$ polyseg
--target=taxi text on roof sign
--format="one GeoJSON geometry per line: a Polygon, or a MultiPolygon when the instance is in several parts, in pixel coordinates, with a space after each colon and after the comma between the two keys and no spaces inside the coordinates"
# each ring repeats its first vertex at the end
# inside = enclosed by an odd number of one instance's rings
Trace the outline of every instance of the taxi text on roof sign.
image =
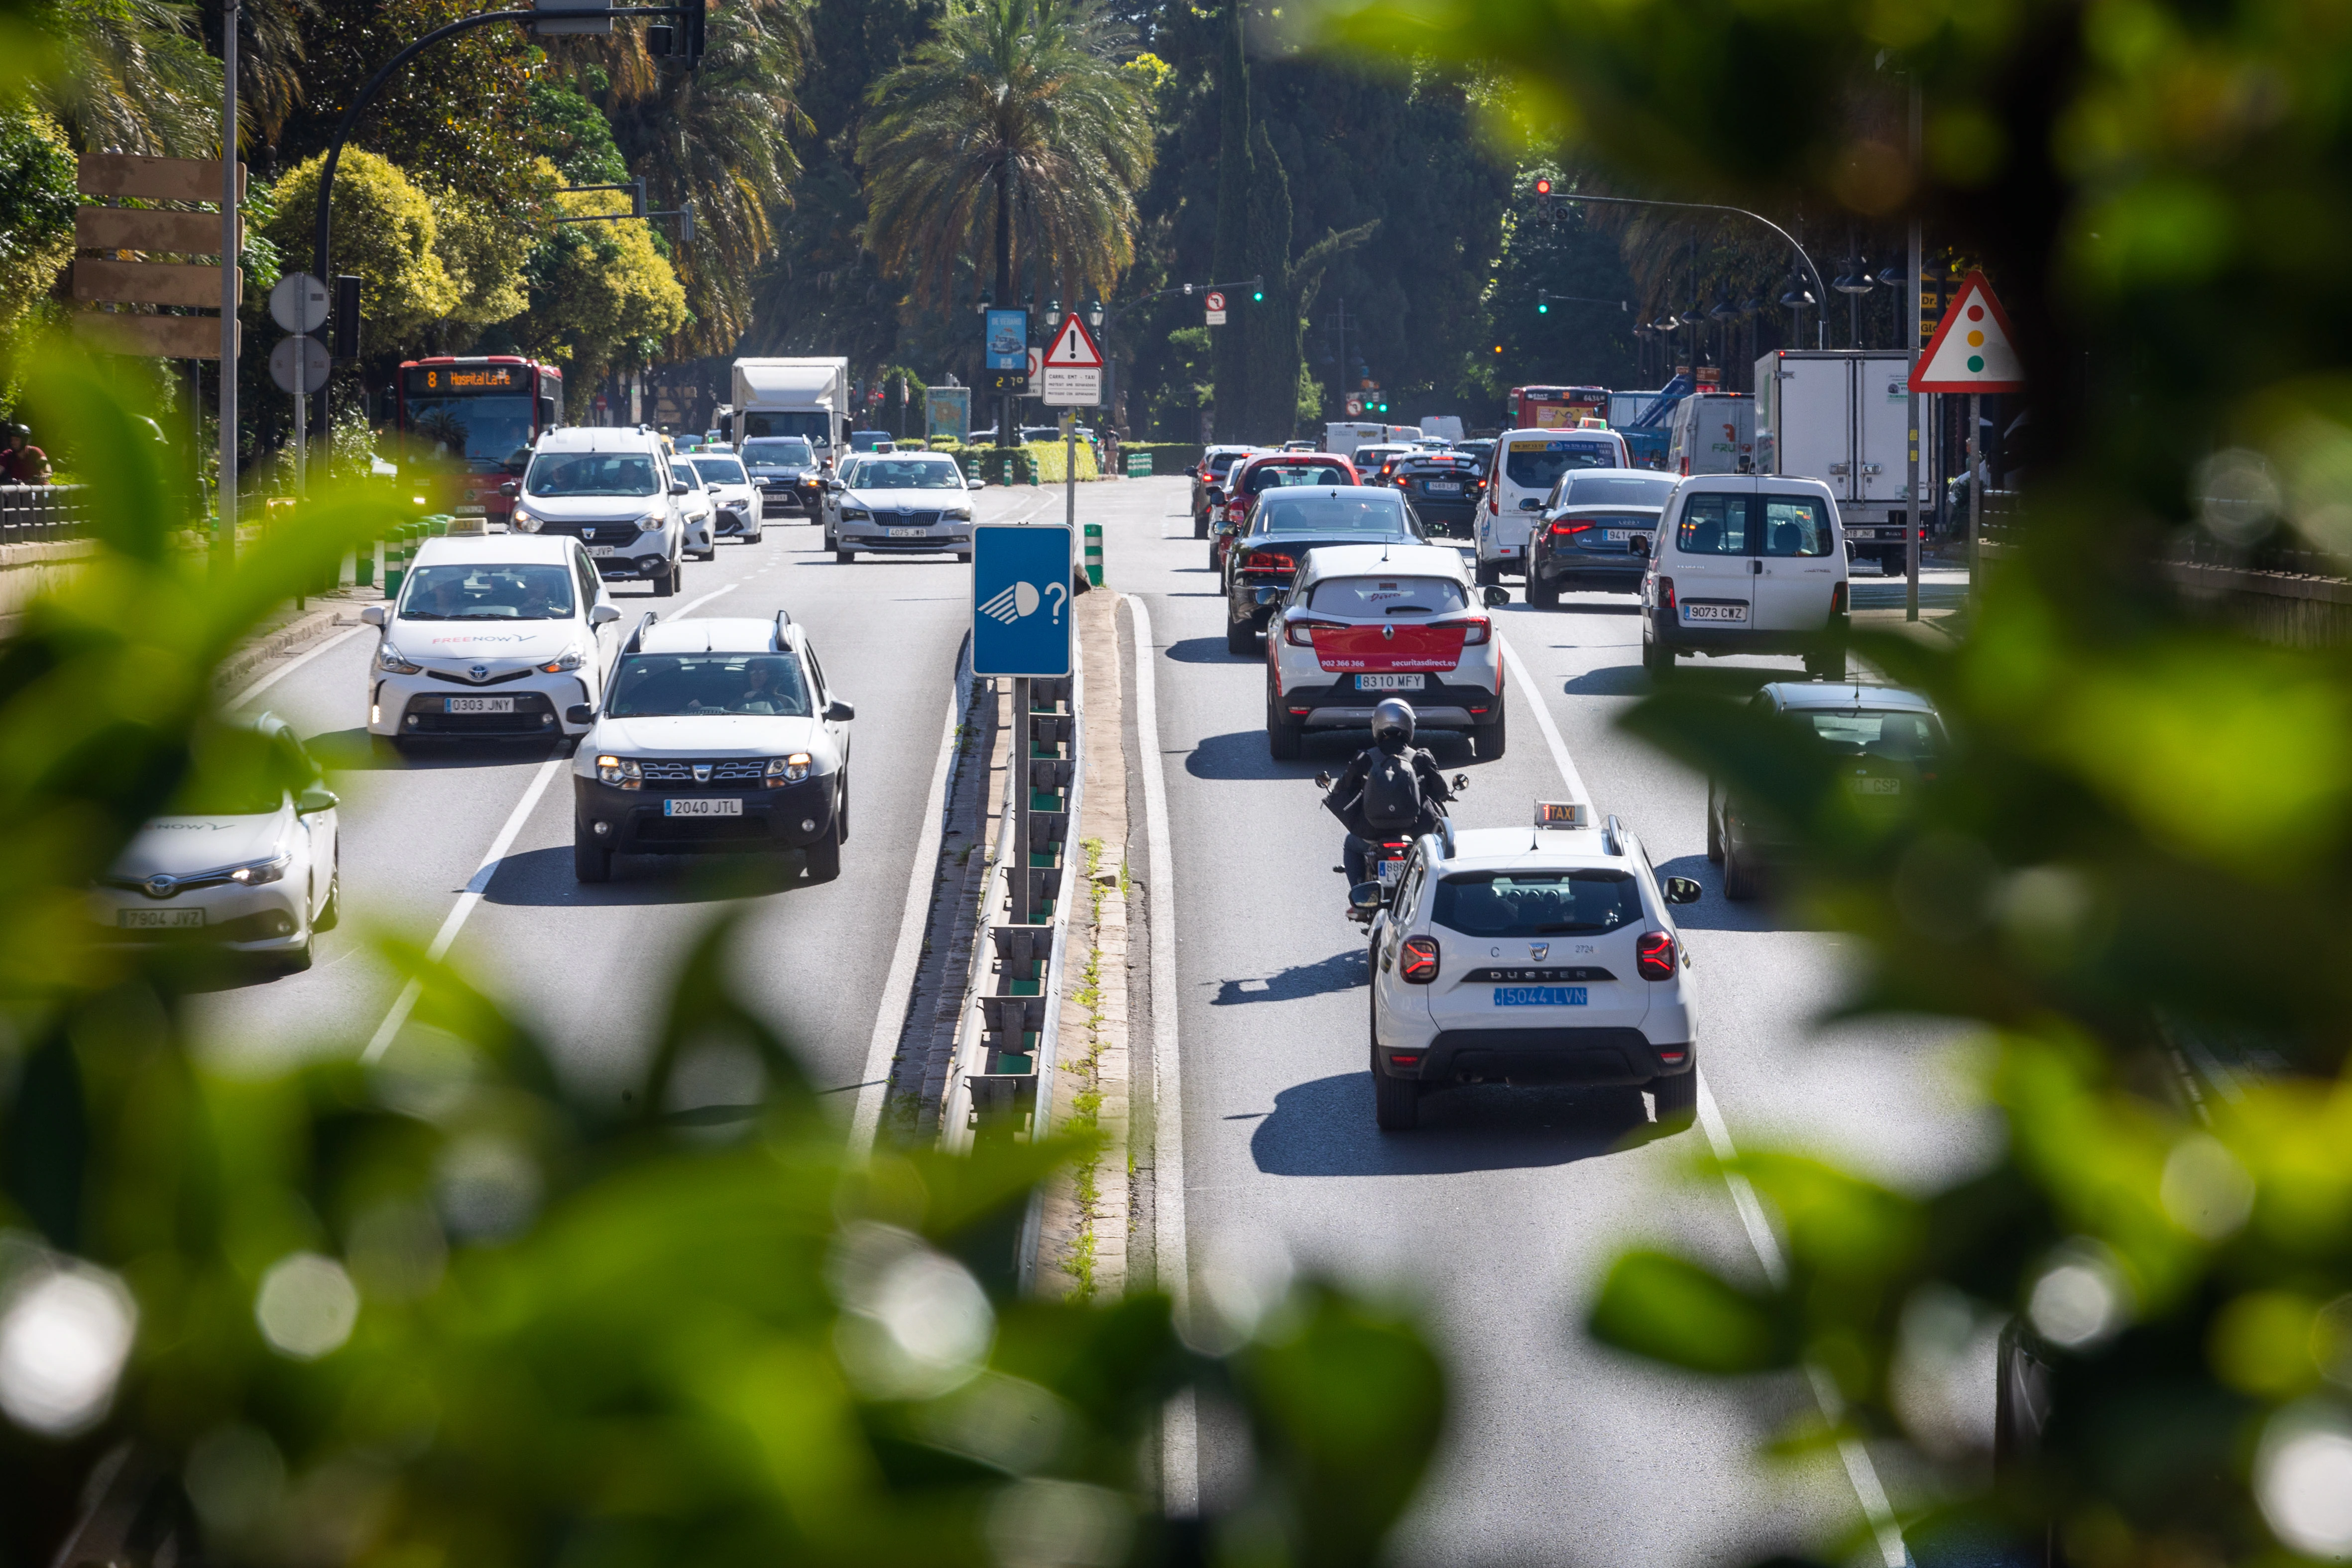
{"type": "Polygon", "coordinates": [[[1908,382],[1909,390],[1918,392],[1976,393],[2023,391],[2023,371],[2005,312],[1980,271],[1969,272],[1908,382]]]}

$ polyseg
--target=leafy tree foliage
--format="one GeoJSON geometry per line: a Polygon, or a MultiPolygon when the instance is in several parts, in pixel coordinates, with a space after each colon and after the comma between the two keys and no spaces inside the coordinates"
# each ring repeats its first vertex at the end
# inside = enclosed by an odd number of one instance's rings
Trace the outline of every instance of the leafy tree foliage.
{"type": "MultiPolygon", "coordinates": [[[[362,316],[379,332],[397,342],[455,313],[464,297],[446,267],[440,246],[441,220],[426,193],[389,160],[374,152],[348,150],[340,161],[331,203],[336,266],[361,277],[362,316]]],[[[272,188],[276,211],[266,234],[286,254],[309,256],[323,153],[289,171],[272,188]]]]}
{"type": "MultiPolygon", "coordinates": [[[[567,394],[577,402],[570,417],[580,418],[599,378],[617,361],[645,361],[686,323],[688,309],[686,291],[643,220],[553,225],[529,255],[529,311],[509,324],[517,347],[534,354],[548,354],[565,365],[567,394]]],[[[566,214],[620,214],[629,212],[628,197],[619,192],[564,193],[554,198],[566,214]]]]}

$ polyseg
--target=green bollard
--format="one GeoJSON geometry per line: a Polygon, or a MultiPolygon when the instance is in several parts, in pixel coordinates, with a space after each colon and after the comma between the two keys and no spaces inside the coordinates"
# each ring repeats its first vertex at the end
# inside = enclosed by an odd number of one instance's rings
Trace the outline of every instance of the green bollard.
{"type": "Polygon", "coordinates": [[[1093,587],[1104,586],[1102,529],[1100,524],[1083,524],[1084,558],[1083,562],[1088,583],[1093,587]]]}

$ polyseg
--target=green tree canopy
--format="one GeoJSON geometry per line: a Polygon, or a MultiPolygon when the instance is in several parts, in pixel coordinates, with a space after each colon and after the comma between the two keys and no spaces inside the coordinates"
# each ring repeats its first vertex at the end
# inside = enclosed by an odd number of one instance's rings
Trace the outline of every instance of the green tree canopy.
{"type": "MultiPolygon", "coordinates": [[[[585,400],[607,369],[616,362],[646,363],[688,320],[687,293],[646,221],[625,220],[551,226],[528,255],[529,308],[512,327],[527,351],[548,354],[564,363],[571,394],[585,400]]],[[[627,213],[629,199],[618,192],[583,192],[559,194],[555,199],[563,212],[575,214],[627,213]]]]}
{"type": "MultiPolygon", "coordinates": [[[[362,314],[373,335],[394,342],[414,340],[426,327],[450,318],[466,298],[445,264],[440,246],[441,224],[431,199],[400,169],[380,154],[351,148],[340,159],[331,197],[331,229],[335,267],[361,277],[362,314]]],[[[323,154],[290,169],[272,188],[277,211],[265,233],[284,254],[307,258],[310,254],[323,154]]]]}

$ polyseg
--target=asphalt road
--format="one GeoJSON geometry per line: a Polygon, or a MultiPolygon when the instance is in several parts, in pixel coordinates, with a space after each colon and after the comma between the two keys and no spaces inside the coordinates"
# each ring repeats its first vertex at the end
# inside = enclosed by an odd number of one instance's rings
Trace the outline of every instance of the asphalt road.
{"type": "MultiPolygon", "coordinates": [[[[1421,1129],[1401,1136],[1375,1131],[1366,1056],[1365,943],[1342,913],[1339,837],[1311,781],[1370,737],[1314,740],[1299,763],[1271,762],[1263,734],[1263,664],[1225,653],[1222,601],[1191,529],[1182,482],[1161,479],[1093,487],[1083,504],[1105,526],[1108,581],[1147,601],[1156,645],[1160,761],[1165,764],[1174,869],[1189,1251],[1207,1295],[1290,1265],[1329,1272],[1417,1302],[1436,1330],[1454,1379],[1455,1406],[1443,1457],[1401,1543],[1409,1561],[1454,1563],[1724,1563],[1843,1538],[1858,1562],[1880,1562],[1849,1467],[1832,1453],[1768,1462],[1758,1447],[1813,1403],[1796,1377],[1727,1386],[1665,1373],[1590,1344],[1577,1325],[1610,1258],[1631,1241],[1664,1241],[1755,1279],[1759,1250],[1721,1178],[1692,1171],[1702,1133],[1618,1149],[1646,1108],[1624,1092],[1461,1090],[1424,1103],[1421,1129]]],[[[1818,1149],[1902,1186],[1933,1184],[1988,1159],[1994,1133],[1966,1093],[1961,1048],[1938,1026],[1815,1026],[1840,996],[1846,969],[1838,937],[1786,927],[1763,908],[1727,904],[1704,852],[1704,781],[1615,730],[1617,716],[1646,689],[1630,598],[1589,594],[1546,612],[1516,601],[1498,621],[1528,678],[1507,677],[1511,743],[1507,757],[1478,762],[1461,743],[1439,748],[1441,764],[1474,780],[1454,819],[1465,827],[1526,822],[1535,799],[1561,797],[1564,777],[1531,709],[1541,703],[1596,805],[1640,831],[1664,873],[1696,876],[1708,895],[1681,913],[1702,989],[1698,1058],[1732,1142],[1818,1149]]],[[[1802,672],[1794,660],[1707,663],[1694,676],[1737,691],[1802,672]]],[[[1201,1433],[1203,1492],[1213,1496],[1242,1447],[1207,1418],[1201,1433]]]]}
{"type": "MultiPolygon", "coordinates": [[[[584,887],[572,879],[571,762],[549,746],[458,745],[386,762],[372,756],[362,723],[374,632],[366,628],[287,671],[250,705],[276,711],[313,744],[342,800],[344,924],[320,938],[313,969],[199,998],[194,1016],[200,1038],[214,1051],[357,1052],[382,1026],[402,986],[371,945],[385,930],[427,941],[465,901],[472,904],[448,954],[452,962],[546,1032],[562,1066],[584,1083],[617,1086],[635,1071],[680,957],[714,917],[740,913],[735,972],[746,998],[786,1024],[807,1071],[847,1112],[866,1058],[969,616],[969,570],[946,556],[835,563],[810,524],[772,523],[757,547],[722,541],[714,563],[688,563],[680,594],[662,601],[633,583],[615,590],[627,626],[642,605],[670,617],[770,616],[785,608],[809,630],[834,685],[857,706],[851,751],[852,832],[836,882],[805,883],[796,858],[620,858],[610,884],[584,887]],[[484,880],[477,869],[520,810],[512,842],[484,880]],[[482,897],[461,900],[471,880],[482,897]]],[[[1044,492],[990,489],[974,495],[983,521],[1035,510],[1044,492]]],[[[749,1082],[701,1084],[698,1098],[735,1102],[749,1082]]]]}

